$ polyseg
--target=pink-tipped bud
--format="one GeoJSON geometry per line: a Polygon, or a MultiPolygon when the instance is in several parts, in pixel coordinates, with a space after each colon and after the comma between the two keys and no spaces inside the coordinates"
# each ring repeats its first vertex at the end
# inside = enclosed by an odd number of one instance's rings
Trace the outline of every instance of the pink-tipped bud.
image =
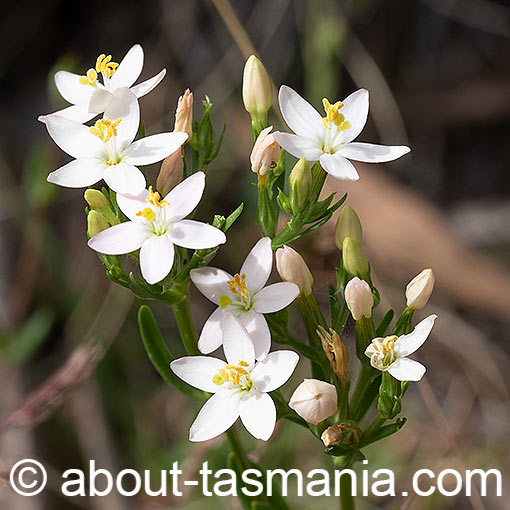
{"type": "Polygon", "coordinates": [[[422,309],[427,303],[433,290],[435,282],[435,277],[432,269],[429,268],[424,270],[413,279],[409,283],[406,288],[407,307],[411,309],[422,309]]]}
{"type": "Polygon", "coordinates": [[[373,296],[371,289],[367,282],[357,277],[355,277],[348,282],[345,289],[345,299],[347,306],[355,320],[358,320],[362,317],[369,318],[372,316],[373,296]]]}
{"type": "Polygon", "coordinates": [[[299,288],[301,294],[306,296],[312,293],[313,277],[309,269],[304,260],[298,252],[287,246],[285,246],[277,250],[276,255],[276,262],[277,270],[282,280],[296,284],[299,288]]]}
{"type": "Polygon", "coordinates": [[[174,131],[183,132],[188,133],[188,142],[192,135],[193,107],[193,93],[188,89],[186,89],[183,95],[179,97],[178,103],[176,111],[175,118],[174,131]]]}
{"type": "Polygon", "coordinates": [[[251,166],[252,171],[260,175],[266,175],[270,169],[275,167],[280,157],[281,149],[270,132],[273,126],[269,126],[261,131],[254,144],[250,158],[251,166]]]}
{"type": "Polygon", "coordinates": [[[163,197],[182,181],[184,164],[182,156],[182,150],[180,146],[175,152],[170,155],[162,162],[156,182],[156,188],[162,197],[163,197]]]}
{"type": "Polygon", "coordinates": [[[290,400],[289,405],[296,413],[309,423],[316,425],[327,418],[333,415],[337,410],[337,391],[335,386],[326,382],[314,379],[305,379],[295,390],[290,400]]]}

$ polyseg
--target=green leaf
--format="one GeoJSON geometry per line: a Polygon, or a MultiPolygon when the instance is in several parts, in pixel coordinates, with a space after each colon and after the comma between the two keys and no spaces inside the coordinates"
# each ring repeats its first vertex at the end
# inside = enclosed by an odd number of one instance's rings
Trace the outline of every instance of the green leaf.
{"type": "Polygon", "coordinates": [[[376,337],[380,337],[384,336],[388,328],[388,327],[392,320],[394,315],[394,312],[391,308],[384,316],[376,330],[376,337]]]}
{"type": "Polygon", "coordinates": [[[277,201],[281,209],[285,211],[287,214],[292,215],[292,209],[291,204],[289,199],[280,188],[278,188],[278,192],[277,201]]]}
{"type": "Polygon", "coordinates": [[[166,382],[182,393],[193,398],[203,400],[208,399],[208,394],[192,387],[187,384],[175,375],[171,370],[169,364],[175,359],[169,351],[162,337],[151,310],[148,306],[143,305],[139,308],[138,317],[138,323],[141,337],[148,356],[157,371],[166,382]]]}
{"type": "Polygon", "coordinates": [[[241,203],[226,219],[222,229],[225,232],[230,228],[240,215],[242,212],[244,208],[244,203],[241,203]]]}
{"type": "Polygon", "coordinates": [[[328,290],[329,288],[329,303],[330,307],[331,327],[336,331],[338,331],[340,322],[340,307],[335,287],[329,283],[328,290]]]}

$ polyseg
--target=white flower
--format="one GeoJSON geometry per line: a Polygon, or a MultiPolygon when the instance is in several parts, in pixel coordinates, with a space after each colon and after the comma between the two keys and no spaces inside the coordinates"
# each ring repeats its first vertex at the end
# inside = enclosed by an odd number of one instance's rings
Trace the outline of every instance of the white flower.
{"type": "MultiPolygon", "coordinates": [[[[127,53],[119,64],[112,62],[111,55],[99,55],[94,68],[89,69],[84,76],[65,71],[58,71],[55,75],[55,84],[62,97],[73,105],[57,112],[55,114],[82,123],[86,122],[106,110],[116,91],[124,87],[129,87],[138,99],[147,94],[159,84],[166,74],[166,68],[155,76],[137,85],[133,85],[140,75],[143,67],[144,55],[142,47],[136,43],[127,53]],[[99,82],[98,76],[102,77],[103,83],[99,82]]],[[[48,116],[40,116],[39,120],[45,123],[48,116]]]]}
{"type": "Polygon", "coordinates": [[[228,311],[240,319],[254,339],[255,353],[256,359],[261,359],[270,351],[271,339],[269,328],[263,314],[279,311],[289,305],[299,295],[299,288],[294,283],[280,282],[264,287],[271,273],[273,261],[273,253],[271,247],[271,240],[266,237],[259,240],[248,255],[241,268],[240,272],[232,276],[228,273],[220,269],[208,267],[192,270],[190,274],[192,280],[202,294],[214,303],[220,307],[212,313],[205,324],[201,333],[198,344],[200,351],[207,354],[218,348],[222,343],[222,334],[221,323],[224,311],[228,311]]]}
{"type": "Polygon", "coordinates": [[[240,416],[244,426],[257,439],[268,440],[274,431],[276,420],[276,410],[274,402],[268,394],[283,385],[291,376],[299,359],[295,352],[284,350],[272,352],[262,361],[256,363],[252,339],[240,321],[228,312],[224,317],[222,326],[224,331],[224,349],[227,363],[217,358],[202,356],[185,357],[171,362],[170,367],[175,374],[190,385],[204,391],[214,393],[201,409],[190,430],[190,440],[196,442],[212,439],[229,429],[240,416]]]}
{"type": "Polygon", "coordinates": [[[366,123],[369,105],[368,90],[361,89],[353,93],[342,102],[331,103],[326,99],[322,99],[326,114],[323,118],[311,105],[290,87],[282,86],[279,92],[280,109],[287,124],[295,134],[275,132],[273,137],[286,151],[298,158],[304,158],[310,161],[319,161],[325,171],[337,179],[354,181],[359,179],[357,171],[349,160],[374,163],[392,161],[409,152],[409,148],[405,146],[389,146],[352,142],[361,132],[366,123]]]}
{"type": "Polygon", "coordinates": [[[48,181],[61,186],[75,188],[91,186],[102,179],[117,193],[136,195],[143,191],[146,185],[144,176],[137,166],[151,164],[162,160],[179,148],[187,138],[187,134],[179,132],[162,133],[146,137],[133,142],[138,131],[140,119],[139,105],[136,96],[126,87],[116,92],[102,119],[97,121],[92,128],[57,115],[48,116],[45,123],[50,135],[58,146],[65,152],[76,159],[49,174],[48,181]]]}
{"type": "Polygon", "coordinates": [[[296,413],[308,422],[316,425],[327,418],[331,416],[336,412],[338,407],[337,392],[336,387],[329,383],[315,379],[305,379],[295,390],[289,402],[289,407],[293,409],[296,413]]]}
{"type": "Polygon", "coordinates": [[[437,317],[436,315],[431,315],[419,323],[411,333],[397,337],[395,335],[383,338],[375,338],[365,351],[365,355],[371,359],[371,365],[375,368],[381,371],[387,371],[396,379],[403,381],[417,381],[421,379],[427,369],[420,363],[406,357],[415,352],[426,340],[433,326],[434,322],[437,317]]]}
{"type": "Polygon", "coordinates": [[[143,277],[149,284],[154,284],[164,279],[169,273],[173,265],[174,257],[174,245],[192,249],[203,249],[215,247],[226,242],[225,234],[220,230],[210,225],[196,221],[183,219],[195,209],[201,198],[205,187],[205,173],[197,172],[186,179],[174,188],[161,200],[159,194],[153,191],[151,187],[134,198],[117,194],[117,201],[120,208],[130,221],[118,224],[103,231],[91,238],[88,243],[89,247],[101,253],[112,255],[127,254],[140,248],[140,266],[143,277]]]}

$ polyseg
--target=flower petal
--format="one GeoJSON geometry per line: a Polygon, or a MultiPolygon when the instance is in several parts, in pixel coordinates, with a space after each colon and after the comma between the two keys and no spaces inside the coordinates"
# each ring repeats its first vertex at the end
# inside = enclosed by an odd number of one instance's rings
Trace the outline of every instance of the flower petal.
{"type": "Polygon", "coordinates": [[[270,438],[274,430],[276,423],[276,408],[274,403],[270,396],[266,393],[262,393],[257,391],[252,391],[242,399],[240,403],[239,409],[241,420],[248,432],[253,435],[256,439],[260,439],[266,441],[270,438]]]}
{"type": "Polygon", "coordinates": [[[189,440],[195,442],[206,441],[222,434],[234,424],[239,416],[239,408],[240,394],[236,392],[225,389],[213,395],[203,406],[190,429],[189,434],[189,440]]]}
{"type": "Polygon", "coordinates": [[[138,140],[131,144],[126,150],[124,158],[126,162],[135,165],[145,165],[154,163],[162,160],[177,150],[187,139],[187,134],[182,132],[170,132],[148,136],[138,140]]]}
{"type": "Polygon", "coordinates": [[[212,267],[205,267],[191,270],[190,277],[193,283],[204,296],[217,305],[219,305],[219,300],[222,295],[230,295],[229,286],[227,282],[233,278],[231,275],[220,269],[212,267]]]}
{"type": "Polygon", "coordinates": [[[256,389],[265,392],[271,392],[285,384],[294,371],[300,357],[295,352],[287,350],[281,350],[269,353],[265,359],[257,363],[251,372],[250,377],[256,389]]]}
{"type": "Polygon", "coordinates": [[[103,178],[106,167],[102,162],[94,158],[78,158],[50,173],[47,178],[48,182],[62,186],[72,188],[78,188],[90,186],[96,183],[103,178]]]}
{"type": "Polygon", "coordinates": [[[399,357],[408,356],[416,351],[427,339],[430,333],[437,315],[430,315],[415,326],[414,330],[410,333],[399,337],[396,341],[394,347],[399,357]]]}
{"type": "Polygon", "coordinates": [[[197,206],[201,199],[205,188],[205,173],[201,172],[197,172],[192,175],[181,182],[164,197],[164,201],[169,202],[170,206],[167,206],[166,213],[168,217],[174,220],[179,220],[184,218],[190,214],[197,206]]]}
{"type": "Polygon", "coordinates": [[[145,199],[149,196],[149,192],[145,189],[136,195],[124,195],[117,193],[116,197],[117,203],[122,212],[132,221],[138,222],[143,220],[137,213],[148,207],[154,210],[157,209],[145,199]]]}
{"type": "Polygon", "coordinates": [[[104,149],[104,143],[90,132],[89,127],[68,119],[55,115],[46,116],[45,123],[49,134],[56,144],[65,152],[74,158],[93,157],[102,153],[104,149]]]}
{"type": "Polygon", "coordinates": [[[223,311],[221,308],[217,308],[211,315],[203,326],[198,342],[199,351],[205,354],[209,354],[217,349],[222,345],[223,339],[222,320],[223,322],[223,311]]]}
{"type": "Polygon", "coordinates": [[[75,104],[81,104],[88,105],[89,98],[95,89],[92,85],[84,85],[80,83],[80,75],[65,71],[58,71],[55,75],[55,84],[58,90],[64,99],[70,103],[75,104]]]}
{"type": "Polygon", "coordinates": [[[142,47],[138,44],[133,45],[122,60],[110,80],[110,85],[111,89],[114,89],[122,87],[129,87],[137,80],[141,73],[143,67],[144,55],[142,47]]]}
{"type": "Polygon", "coordinates": [[[82,104],[73,105],[58,111],[52,113],[47,115],[42,115],[37,118],[41,122],[46,123],[47,118],[53,115],[65,118],[69,120],[72,120],[81,124],[86,123],[97,115],[89,112],[86,104],[80,103],[82,104]]]}
{"type": "Polygon", "coordinates": [[[170,368],[177,376],[188,384],[203,391],[214,393],[218,392],[220,388],[213,382],[213,378],[219,371],[225,367],[226,363],[219,359],[207,356],[187,356],[182,358],[175,360],[170,363],[170,368]]]}
{"type": "Polygon", "coordinates": [[[95,115],[99,114],[105,111],[112,100],[114,96],[109,90],[103,89],[95,89],[90,98],[88,106],[88,112],[95,115]]]}
{"type": "Polygon", "coordinates": [[[239,361],[243,361],[250,365],[248,369],[252,367],[255,361],[254,348],[251,338],[240,320],[230,313],[224,311],[223,328],[223,346],[225,355],[228,363],[238,365],[239,361]]]}
{"type": "Polygon", "coordinates": [[[240,274],[246,274],[246,285],[248,290],[253,293],[257,293],[266,283],[271,273],[273,262],[273,254],[271,246],[271,239],[268,237],[264,237],[259,240],[252,249],[245,260],[241,268],[240,274]]]}
{"type": "Polygon", "coordinates": [[[258,313],[251,309],[250,311],[239,314],[238,317],[244,325],[250,336],[254,346],[255,356],[256,360],[263,360],[267,355],[271,346],[271,334],[266,320],[263,314],[258,313]]]}
{"type": "Polygon", "coordinates": [[[279,102],[281,111],[285,121],[291,130],[298,135],[308,138],[320,143],[324,136],[324,128],[322,124],[322,118],[315,108],[290,87],[284,85],[280,87],[279,96],[279,102]]]}
{"type": "Polygon", "coordinates": [[[422,378],[425,373],[426,369],[422,364],[414,360],[407,358],[399,358],[393,363],[388,367],[388,372],[396,379],[400,381],[418,381],[422,378]]]}
{"type": "Polygon", "coordinates": [[[349,143],[340,147],[338,151],[343,157],[357,161],[373,163],[393,161],[410,152],[410,148],[406,146],[389,146],[365,143],[356,142],[354,143],[349,143]]]}
{"type": "Polygon", "coordinates": [[[162,81],[166,74],[166,68],[161,71],[155,76],[144,81],[135,86],[131,87],[131,91],[139,98],[147,94],[151,91],[162,81]]]}
{"type": "Polygon", "coordinates": [[[290,133],[276,132],[272,134],[277,143],[289,153],[298,158],[304,158],[308,161],[317,161],[323,152],[321,146],[314,140],[290,133]]]}
{"type": "Polygon", "coordinates": [[[289,282],[280,282],[268,286],[260,290],[256,295],[254,299],[254,310],[259,313],[272,313],[280,310],[292,303],[299,293],[299,288],[296,284],[289,282]]]}
{"type": "Polygon", "coordinates": [[[323,154],[320,158],[320,163],[322,167],[327,173],[336,178],[342,180],[355,181],[359,179],[359,176],[352,163],[337,153],[335,155],[329,154],[323,154]]]}
{"type": "Polygon", "coordinates": [[[361,132],[366,124],[369,108],[369,92],[365,89],[359,89],[342,101],[344,106],[340,110],[340,112],[350,124],[350,128],[340,132],[337,140],[343,143],[347,143],[355,139],[361,132]]]}
{"type": "Polygon", "coordinates": [[[172,268],[174,260],[174,245],[170,242],[166,236],[156,236],[152,235],[142,243],[140,254],[140,266],[143,277],[150,284],[155,284],[161,281],[168,275],[172,268]]]}
{"type": "Polygon", "coordinates": [[[125,222],[109,228],[97,234],[88,241],[88,246],[98,252],[109,255],[118,255],[130,253],[140,248],[145,240],[151,235],[141,224],[133,222],[125,222]]]}
{"type": "Polygon", "coordinates": [[[226,242],[226,236],[222,231],[210,225],[193,220],[181,220],[173,224],[172,229],[167,233],[167,237],[174,243],[179,246],[192,249],[206,249],[215,247],[226,242]]]}
{"type": "Polygon", "coordinates": [[[118,164],[107,166],[104,175],[104,179],[108,186],[116,192],[121,194],[137,196],[145,189],[146,184],[144,175],[139,169],[132,165],[122,162],[118,164]]]}
{"type": "MultiPolygon", "coordinates": [[[[105,116],[108,116],[112,122],[120,118],[121,120],[117,127],[116,143],[120,150],[130,147],[138,132],[140,121],[140,112],[137,98],[126,86],[114,92],[105,111],[105,116]]],[[[122,157],[125,161],[127,156],[122,157]]],[[[130,163],[135,165],[137,163],[130,163]]]]}

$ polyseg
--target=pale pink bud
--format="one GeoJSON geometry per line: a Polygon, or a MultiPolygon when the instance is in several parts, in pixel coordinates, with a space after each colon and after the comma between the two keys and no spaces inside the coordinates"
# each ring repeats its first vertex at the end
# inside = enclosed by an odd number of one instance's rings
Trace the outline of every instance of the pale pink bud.
{"type": "Polygon", "coordinates": [[[273,126],[269,126],[261,131],[253,147],[250,159],[252,171],[260,175],[264,175],[268,173],[269,170],[275,167],[280,157],[281,149],[270,132],[273,126]]]}
{"type": "Polygon", "coordinates": [[[249,112],[252,117],[256,117],[265,116],[272,103],[272,92],[271,81],[261,61],[252,54],[247,60],[244,68],[242,93],[245,109],[249,112]]]}
{"type": "Polygon", "coordinates": [[[178,103],[176,111],[175,118],[174,131],[184,132],[188,134],[188,142],[192,135],[193,107],[193,95],[189,89],[186,89],[183,95],[179,97],[178,103]]]}
{"type": "Polygon", "coordinates": [[[156,188],[162,197],[163,197],[176,186],[181,182],[183,175],[184,162],[182,156],[182,149],[179,148],[162,162],[156,182],[156,188]]]}
{"type": "Polygon", "coordinates": [[[358,320],[362,317],[368,318],[372,317],[373,297],[371,289],[367,282],[356,277],[349,281],[345,289],[345,300],[350,311],[354,319],[358,320]]]}
{"type": "Polygon", "coordinates": [[[298,252],[287,246],[285,246],[277,250],[276,255],[276,262],[277,270],[282,280],[296,284],[299,288],[301,294],[308,295],[312,293],[313,277],[309,269],[304,260],[298,252]]]}
{"type": "Polygon", "coordinates": [[[424,270],[413,279],[409,283],[406,288],[407,308],[420,309],[424,307],[427,303],[433,290],[435,282],[435,277],[432,269],[429,268],[424,270]]]}
{"type": "Polygon", "coordinates": [[[334,414],[337,410],[337,391],[335,386],[326,382],[314,379],[305,379],[295,390],[290,400],[289,405],[298,415],[311,424],[317,424],[334,414]]]}

